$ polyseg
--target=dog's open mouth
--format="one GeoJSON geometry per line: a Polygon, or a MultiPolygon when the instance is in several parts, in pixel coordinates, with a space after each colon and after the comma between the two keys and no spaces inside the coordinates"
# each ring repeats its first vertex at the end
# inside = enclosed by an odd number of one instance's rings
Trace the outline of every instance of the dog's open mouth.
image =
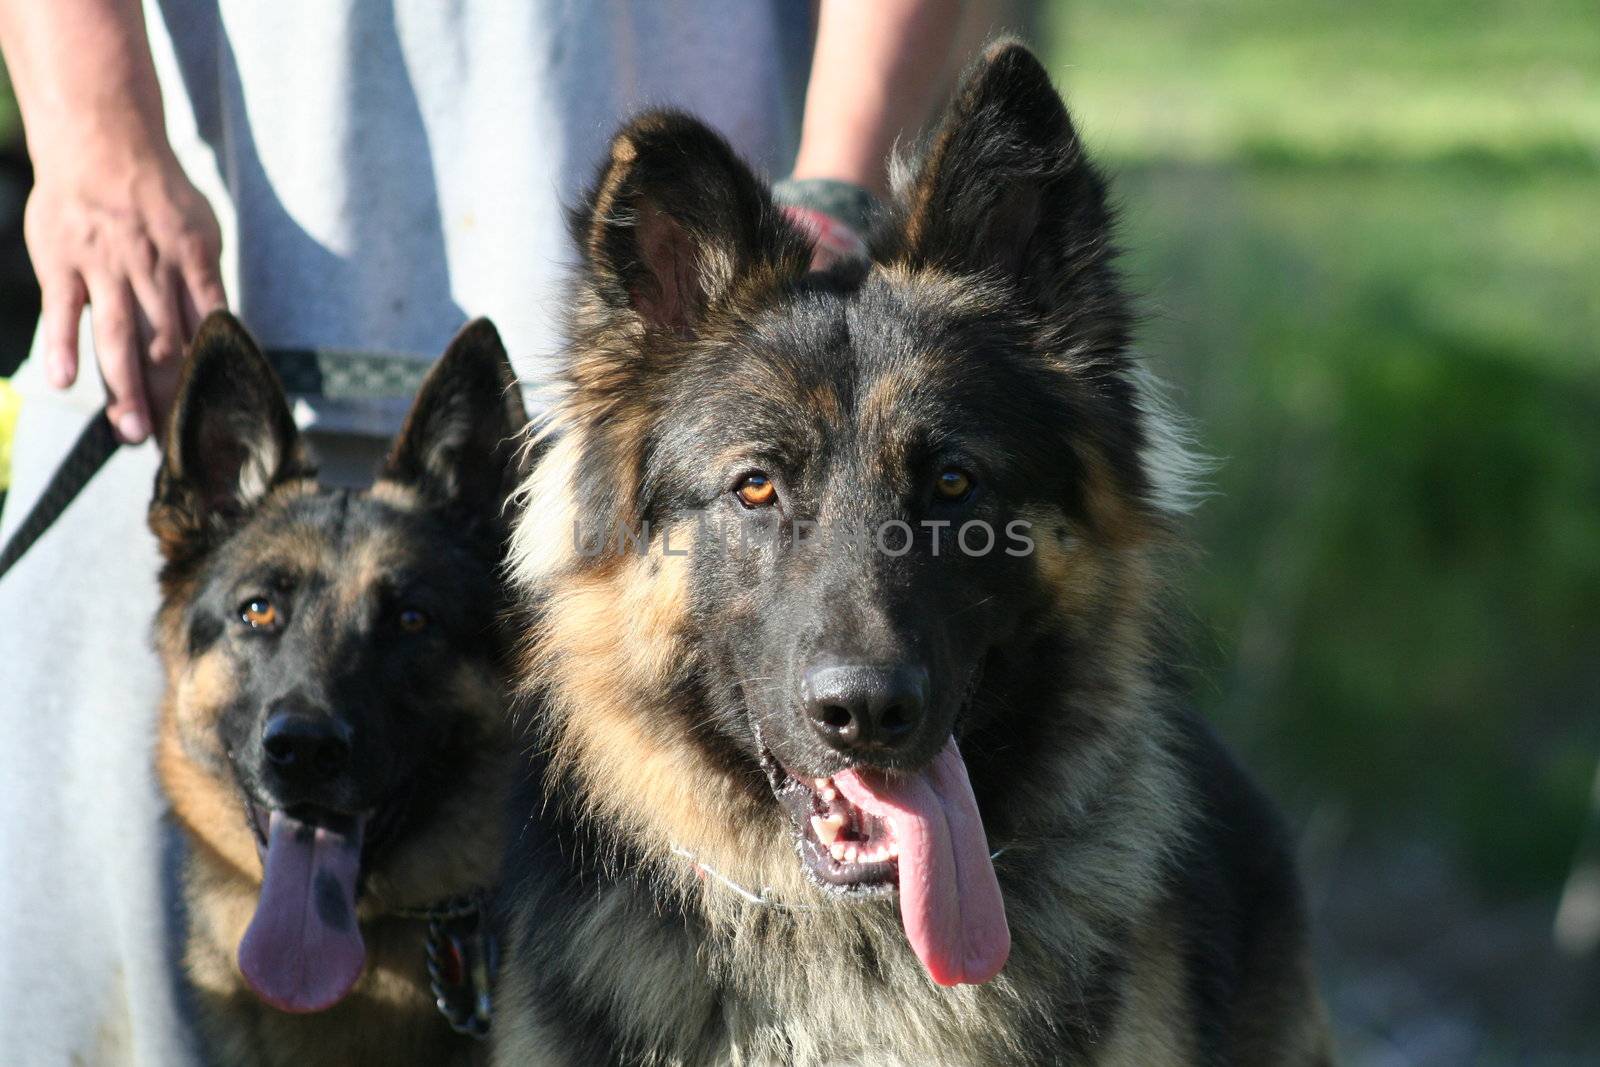
{"type": "Polygon", "coordinates": [[[855,895],[880,895],[892,891],[897,883],[899,848],[890,825],[849,802],[831,778],[800,778],[768,757],[768,772],[775,792],[793,822],[802,859],[811,878],[829,890],[855,895]]]}
{"type": "Polygon", "coordinates": [[[263,879],[254,915],[238,948],[238,964],[243,977],[262,1000],[280,1010],[299,1013],[323,1011],[344,998],[360,977],[367,957],[356,911],[368,817],[302,809],[266,809],[250,803],[249,811],[262,859],[263,879]]]}
{"type": "Polygon", "coordinates": [[[809,874],[826,889],[848,896],[875,896],[898,889],[902,925],[910,945],[934,981],[942,985],[977,984],[995,977],[1009,956],[1010,940],[1004,909],[981,818],[962,757],[952,737],[927,767],[913,774],[892,775],[868,768],[850,769],[822,779],[794,775],[769,753],[763,760],[773,791],[792,821],[799,852],[809,874]]]}

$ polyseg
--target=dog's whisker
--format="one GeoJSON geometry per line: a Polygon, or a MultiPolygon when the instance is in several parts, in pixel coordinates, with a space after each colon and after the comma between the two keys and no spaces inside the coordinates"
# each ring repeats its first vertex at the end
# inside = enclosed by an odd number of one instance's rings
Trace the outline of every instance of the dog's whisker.
{"type": "Polygon", "coordinates": [[[992,594],[953,612],[949,613],[945,618],[953,618],[980,607],[991,602],[997,598],[992,594]]]}

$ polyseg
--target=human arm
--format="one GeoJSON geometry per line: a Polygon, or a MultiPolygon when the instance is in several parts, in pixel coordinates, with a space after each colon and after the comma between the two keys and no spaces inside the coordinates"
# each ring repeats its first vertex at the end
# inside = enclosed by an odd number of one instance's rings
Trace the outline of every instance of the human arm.
{"type": "Polygon", "coordinates": [[[963,4],[958,0],[819,0],[811,76],[806,97],[800,145],[793,174],[778,190],[792,217],[813,231],[818,240],[818,267],[859,249],[863,197],[851,198],[851,186],[881,200],[888,194],[888,158],[901,135],[915,135],[929,116],[945,84],[951,47],[960,26],[963,4]]]}
{"type": "Polygon", "coordinates": [[[888,194],[887,159],[902,133],[915,134],[930,114],[944,83],[952,45],[961,21],[962,4],[956,0],[820,0],[811,76],[806,97],[801,140],[793,175],[797,179],[821,178],[849,181],[881,198],[888,194]]]}
{"type": "Polygon", "coordinates": [[[95,352],[108,393],[108,413],[125,443],[143,441],[159,424],[175,390],[179,357],[204,315],[227,302],[220,279],[220,233],[212,209],[183,172],[166,137],[161,98],[139,0],[0,0],[0,44],[18,101],[36,179],[24,216],[25,238],[41,286],[43,355],[48,381],[63,389],[78,376],[78,325],[86,303],[91,312],[95,352]]]}

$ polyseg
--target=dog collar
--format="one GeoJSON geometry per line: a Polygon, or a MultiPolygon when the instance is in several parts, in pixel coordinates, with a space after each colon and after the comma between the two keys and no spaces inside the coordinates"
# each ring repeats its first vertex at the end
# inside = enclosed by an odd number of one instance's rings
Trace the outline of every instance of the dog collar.
{"type": "Polygon", "coordinates": [[[818,910],[815,905],[794,904],[772,900],[770,887],[762,887],[759,892],[753,891],[726,876],[708,864],[700,860],[695,854],[680,846],[673,846],[672,850],[674,854],[688,860],[702,879],[712,880],[720,884],[748,902],[759,906],[804,911],[818,910]]]}
{"type": "Polygon", "coordinates": [[[419,908],[397,909],[390,913],[400,917],[427,921],[426,957],[431,991],[438,1009],[454,1031],[481,1040],[487,1037],[492,1015],[491,983],[498,966],[498,945],[484,913],[487,891],[479,890],[419,908]]]}

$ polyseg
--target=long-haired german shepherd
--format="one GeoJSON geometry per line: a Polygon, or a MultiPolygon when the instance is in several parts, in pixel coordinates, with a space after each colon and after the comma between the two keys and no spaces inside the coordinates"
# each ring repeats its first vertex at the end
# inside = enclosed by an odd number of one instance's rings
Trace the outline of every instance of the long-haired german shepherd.
{"type": "Polygon", "coordinates": [[[503,627],[504,496],[517,479],[517,441],[526,420],[509,362],[492,326],[482,320],[465,328],[430,373],[376,484],[366,492],[319,488],[274,372],[239,323],[221,312],[202,324],[181,386],[149,515],[166,558],[156,635],[167,678],[157,757],[160,779],[189,843],[184,882],[188,922],[186,959],[209,1060],[229,1064],[438,1064],[479,1060],[474,1004],[446,1004],[461,1016],[447,1021],[434,997],[474,999],[489,961],[469,895],[495,884],[503,848],[501,812],[512,772],[506,728],[507,648],[503,627]]]}
{"type": "Polygon", "coordinates": [[[648,113],[620,131],[576,226],[584,255],[574,300],[570,368],[550,453],[529,479],[511,559],[529,609],[526,684],[535,695],[547,794],[514,851],[495,1061],[500,1064],[1322,1064],[1329,1056],[1288,845],[1273,810],[1176,694],[1160,608],[1163,559],[1184,501],[1182,453],[1128,351],[1131,310],[1115,270],[1106,191],[1043,68],[1023,46],[998,44],[969,73],[921,163],[906,174],[867,264],[808,275],[805,241],[781,222],[764,185],[706,126],[678,113],[648,113]]]}

